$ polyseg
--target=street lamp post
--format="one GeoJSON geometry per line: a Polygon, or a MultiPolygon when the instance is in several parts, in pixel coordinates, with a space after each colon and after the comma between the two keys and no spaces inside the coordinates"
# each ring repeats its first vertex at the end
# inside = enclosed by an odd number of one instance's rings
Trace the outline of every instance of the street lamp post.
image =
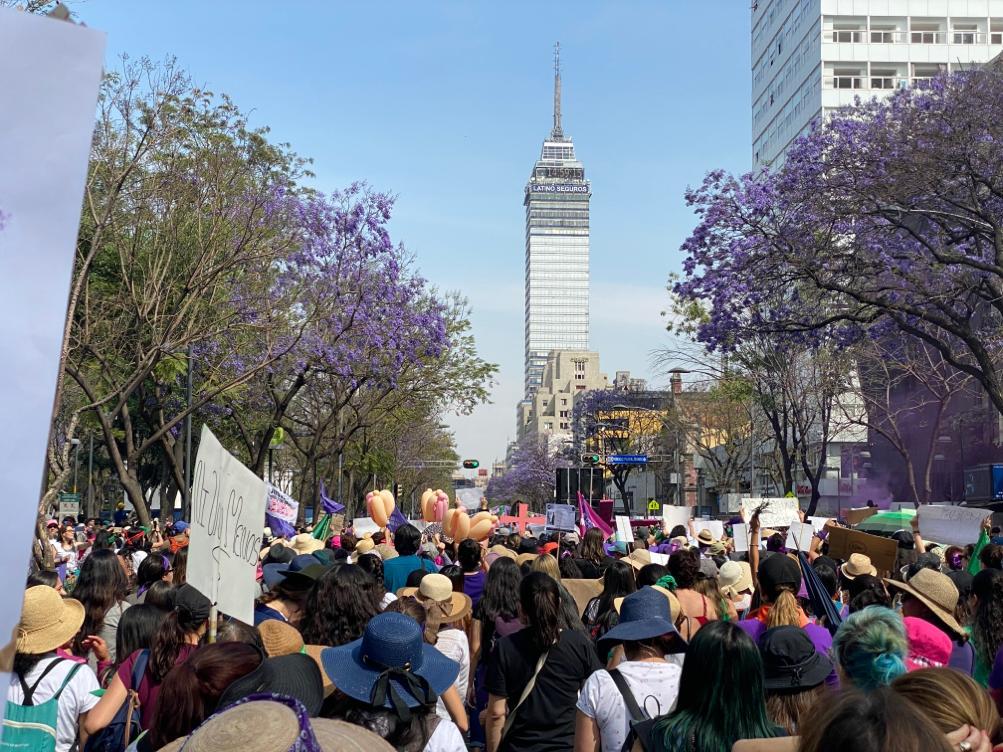
{"type": "MultiPolygon", "coordinates": [[[[675,442],[676,488],[676,506],[684,505],[683,490],[683,481],[682,470],[681,453],[682,434],[677,420],[675,442]]],[[[673,402],[675,402],[676,396],[682,389],[682,375],[691,373],[691,371],[681,368],[674,368],[669,371],[671,375],[670,382],[672,386],[673,402]],[[678,384],[678,392],[676,387],[678,384]]]]}
{"type": "Polygon", "coordinates": [[[73,493],[77,493],[78,489],[78,473],[79,455],[80,441],[77,437],[70,440],[74,448],[73,471],[73,493]]]}

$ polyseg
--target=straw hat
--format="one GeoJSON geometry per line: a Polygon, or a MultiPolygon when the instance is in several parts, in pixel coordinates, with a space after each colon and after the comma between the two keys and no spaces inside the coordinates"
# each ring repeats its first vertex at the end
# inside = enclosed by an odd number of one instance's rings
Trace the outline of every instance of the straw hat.
{"type": "Polygon", "coordinates": [[[439,623],[449,623],[461,620],[472,612],[472,606],[471,599],[466,594],[454,592],[452,588],[452,582],[444,575],[437,573],[429,573],[422,578],[418,587],[406,587],[398,591],[401,598],[412,596],[427,607],[432,604],[438,604],[441,608],[439,623]]]}
{"type": "Polygon", "coordinates": [[[383,561],[385,562],[398,557],[399,555],[395,548],[389,544],[385,543],[382,543],[375,546],[375,552],[379,554],[383,561]]]}
{"type": "Polygon", "coordinates": [[[726,561],[719,570],[718,580],[721,591],[724,595],[734,598],[744,591],[753,589],[751,566],[746,562],[726,561]]]}
{"type": "Polygon", "coordinates": [[[321,658],[321,653],[327,647],[322,645],[306,645],[304,648],[304,653],[314,660],[321,672],[323,693],[325,698],[329,697],[333,693],[335,688],[332,681],[325,671],[321,658]]]}
{"type": "Polygon", "coordinates": [[[372,552],[375,548],[375,544],[370,536],[358,541],[355,547],[355,554],[360,555],[372,552]]]}
{"type": "Polygon", "coordinates": [[[85,613],[83,605],[75,599],[63,599],[54,588],[42,585],[29,588],[25,592],[21,618],[15,633],[17,653],[40,654],[55,650],[68,642],[76,635],[84,621],[85,613]]]}
{"type": "Polygon", "coordinates": [[[495,555],[496,558],[501,557],[508,558],[514,561],[517,561],[517,554],[511,549],[499,544],[497,544],[488,548],[487,555],[495,555]]]}
{"type": "Polygon", "coordinates": [[[290,545],[299,555],[310,554],[320,550],[324,549],[325,545],[323,541],[316,539],[309,533],[301,533],[292,538],[290,545]]]}
{"type": "Polygon", "coordinates": [[[374,733],[360,726],[342,721],[320,718],[310,720],[314,733],[324,752],[393,752],[394,748],[386,741],[374,733]]]}
{"type": "Polygon", "coordinates": [[[304,646],[303,638],[296,628],[285,622],[275,619],[269,619],[258,625],[258,631],[261,637],[263,645],[268,656],[273,657],[300,653],[304,646]]]}
{"type": "Polygon", "coordinates": [[[639,570],[652,563],[650,553],[647,549],[639,548],[635,548],[625,559],[635,570],[639,570]]]}
{"type": "Polygon", "coordinates": [[[709,529],[705,528],[700,530],[697,536],[698,542],[705,545],[711,545],[716,541],[713,535],[709,529]]]}
{"type": "Polygon", "coordinates": [[[538,558],[538,554],[532,553],[521,553],[516,557],[516,561],[519,566],[521,566],[527,562],[531,562],[537,558],[538,558]]]}
{"type": "Polygon", "coordinates": [[[907,583],[888,579],[884,580],[888,587],[900,590],[916,598],[929,608],[936,617],[959,636],[966,637],[967,633],[954,617],[954,612],[959,598],[958,591],[951,579],[938,571],[927,569],[920,569],[907,583]]]}
{"type": "Polygon", "coordinates": [[[840,568],[843,575],[847,580],[852,580],[859,576],[864,575],[877,576],[877,570],[873,565],[869,556],[859,553],[852,553],[849,558],[840,568]]]}

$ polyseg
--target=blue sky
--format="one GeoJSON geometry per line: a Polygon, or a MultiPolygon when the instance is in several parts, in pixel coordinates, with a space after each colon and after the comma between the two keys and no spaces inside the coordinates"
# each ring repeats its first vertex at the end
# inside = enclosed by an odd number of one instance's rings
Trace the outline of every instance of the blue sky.
{"type": "Polygon", "coordinates": [[[663,0],[659,2],[526,1],[486,2],[281,2],[82,0],[71,5],[81,22],[108,32],[109,66],[121,54],[159,58],[172,54],[204,87],[231,95],[257,125],[269,125],[274,137],[313,159],[317,188],[330,191],[359,179],[399,196],[391,231],[413,254],[419,270],[439,288],[464,292],[472,302],[474,331],[483,357],[501,366],[492,402],[469,416],[450,418],[460,453],[486,463],[501,457],[515,430],[515,407],[521,395],[523,347],[524,186],[551,124],[553,43],[562,43],[564,133],[571,135],[592,183],[591,290],[591,346],[600,352],[603,371],[629,370],[664,385],[665,378],[652,369],[651,352],[666,342],[660,313],[666,306],[665,281],[681,262],[679,247],[694,223],[682,194],[714,167],[744,172],[750,165],[749,3],[738,0],[663,0]]]}

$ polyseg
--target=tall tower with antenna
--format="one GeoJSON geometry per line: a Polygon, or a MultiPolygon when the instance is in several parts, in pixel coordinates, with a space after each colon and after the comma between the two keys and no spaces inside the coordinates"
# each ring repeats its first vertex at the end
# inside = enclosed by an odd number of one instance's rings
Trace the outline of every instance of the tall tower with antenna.
{"type": "Polygon", "coordinates": [[[530,400],[542,381],[547,358],[551,351],[587,351],[589,342],[589,272],[590,226],[589,210],[591,191],[582,163],[576,158],[573,140],[564,133],[562,122],[562,86],[560,60],[560,43],[554,46],[553,126],[524,190],[525,222],[525,400],[530,400]]]}

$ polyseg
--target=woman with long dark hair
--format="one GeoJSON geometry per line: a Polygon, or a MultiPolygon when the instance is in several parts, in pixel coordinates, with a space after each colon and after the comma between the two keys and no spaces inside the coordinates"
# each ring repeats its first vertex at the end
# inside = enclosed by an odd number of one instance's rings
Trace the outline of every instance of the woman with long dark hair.
{"type": "MultiPolygon", "coordinates": [[[[121,617],[130,604],[126,600],[129,588],[128,581],[115,552],[110,550],[98,550],[91,553],[83,562],[73,593],[74,598],[83,604],[85,611],[85,620],[73,643],[73,654],[80,656],[88,655],[90,643],[84,644],[91,636],[98,636],[107,647],[108,657],[113,663],[116,659],[115,644],[117,627],[121,617]]],[[[92,652],[88,659],[92,669],[97,669],[97,657],[92,652]]]]}
{"type": "Polygon", "coordinates": [[[555,749],[571,749],[574,744],[576,705],[580,689],[590,674],[601,666],[592,642],[584,632],[561,628],[560,590],[557,582],[543,572],[531,572],[522,581],[520,587],[520,610],[527,627],[499,640],[488,664],[487,689],[489,694],[486,731],[487,751],[494,752],[536,748],[540,745],[555,749]]]}
{"type": "Polygon", "coordinates": [[[187,571],[188,547],[186,546],[176,551],[173,555],[172,565],[173,571],[173,575],[172,582],[177,586],[185,584],[187,580],[187,571]]]}
{"type": "Polygon", "coordinates": [[[607,566],[614,560],[607,555],[604,544],[605,538],[601,530],[597,528],[590,528],[586,532],[579,545],[576,559],[576,563],[582,572],[584,578],[593,579],[600,577],[607,566]]]}
{"type": "Polygon", "coordinates": [[[783,733],[769,719],[764,698],[764,670],[759,651],[751,638],[731,622],[713,621],[701,628],[690,642],[682,672],[676,708],[673,712],[657,721],[650,729],[650,743],[644,747],[665,752],[729,752],[737,740],[771,738],[783,733]]]}
{"type": "Polygon", "coordinates": [[[129,609],[123,614],[118,626],[115,644],[115,649],[118,661],[109,664],[99,676],[102,686],[107,686],[122,662],[137,651],[150,649],[162,623],[166,617],[166,612],[151,605],[138,604],[129,609]]]}
{"type": "Polygon", "coordinates": [[[472,539],[465,539],[458,545],[458,562],[463,572],[464,578],[463,592],[470,597],[475,610],[484,591],[487,576],[483,567],[482,548],[479,542],[472,539]]]}
{"type": "Polygon", "coordinates": [[[306,597],[303,617],[300,627],[305,643],[328,646],[340,646],[357,639],[361,636],[369,620],[379,612],[382,595],[373,578],[359,566],[346,564],[330,569],[318,579],[306,597]]]}
{"type": "Polygon", "coordinates": [[[122,662],[103,697],[86,718],[85,729],[90,735],[106,727],[126,701],[130,688],[138,693],[142,725],[144,729],[150,726],[163,679],[176,664],[185,660],[197,647],[201,636],[207,631],[211,605],[208,599],[187,583],[177,589],[174,609],[162,621],[148,653],[142,650],[135,652],[122,662]],[[146,666],[137,686],[133,686],[133,674],[137,661],[146,660],[146,666]]]}
{"type": "Polygon", "coordinates": [[[975,661],[973,678],[984,687],[988,687],[989,677],[998,651],[1003,643],[1003,570],[983,569],[975,575],[972,581],[972,594],[975,600],[975,608],[970,628],[971,641],[975,651],[975,661]]]}
{"type": "Polygon", "coordinates": [[[221,696],[232,683],[249,674],[261,665],[264,655],[253,646],[238,642],[223,642],[202,647],[170,671],[163,682],[149,732],[152,749],[160,749],[172,741],[188,735],[216,710],[221,696]]]}
{"type": "Polygon", "coordinates": [[[155,553],[147,556],[139,565],[136,576],[136,584],[135,603],[143,603],[147,592],[152,584],[159,581],[173,582],[173,569],[169,557],[163,554],[155,553]]]}
{"type": "Polygon", "coordinates": [[[356,564],[372,576],[380,591],[382,591],[380,604],[382,609],[384,609],[397,598],[396,594],[387,592],[385,588],[383,560],[380,556],[374,553],[367,553],[358,557],[356,564]]]}
{"type": "Polygon", "coordinates": [[[603,575],[603,589],[600,595],[593,598],[587,603],[582,616],[582,620],[590,637],[596,642],[618,623],[618,614],[613,601],[635,592],[636,588],[633,567],[623,560],[610,563],[603,575]]]}

